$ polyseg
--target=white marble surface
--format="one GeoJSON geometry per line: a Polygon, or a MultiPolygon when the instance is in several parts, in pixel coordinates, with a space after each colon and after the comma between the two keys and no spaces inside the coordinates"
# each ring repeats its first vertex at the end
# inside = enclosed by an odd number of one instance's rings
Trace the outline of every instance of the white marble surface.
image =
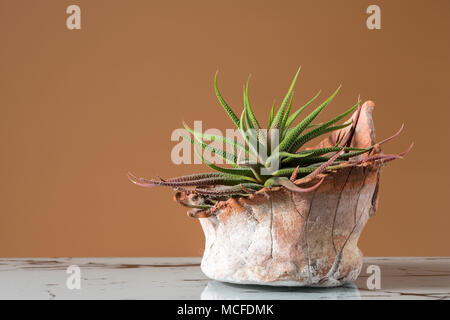
{"type": "Polygon", "coordinates": [[[425,258],[395,258],[365,258],[365,263],[359,278],[354,284],[339,288],[322,289],[306,288],[287,288],[239,285],[232,285],[209,280],[202,273],[199,266],[200,258],[61,258],[19,259],[7,258],[0,259],[0,299],[450,299],[450,258],[429,257],[425,258]],[[66,283],[69,276],[66,271],[69,265],[78,265],[81,271],[81,289],[68,290],[66,283]],[[368,290],[367,280],[370,275],[366,272],[368,265],[378,265],[381,271],[381,290],[368,290]]]}

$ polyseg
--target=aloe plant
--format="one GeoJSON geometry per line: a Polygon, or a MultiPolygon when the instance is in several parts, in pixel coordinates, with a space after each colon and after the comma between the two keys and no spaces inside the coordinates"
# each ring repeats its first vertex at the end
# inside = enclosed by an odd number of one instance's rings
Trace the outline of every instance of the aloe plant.
{"type": "MultiPolygon", "coordinates": [[[[135,184],[146,187],[165,186],[179,190],[192,192],[203,196],[210,200],[204,207],[212,206],[215,200],[237,196],[247,196],[266,187],[280,186],[294,192],[310,192],[321,184],[323,177],[312,186],[302,187],[306,182],[310,182],[322,173],[375,161],[385,162],[401,158],[412,148],[396,156],[392,154],[369,156],[375,146],[363,149],[350,147],[361,109],[361,102],[359,98],[356,104],[329,121],[317,124],[313,123],[317,116],[329,105],[339,92],[340,86],[327,98],[296,124],[294,124],[299,116],[319,98],[320,91],[296,111],[290,114],[293,103],[293,90],[300,72],[299,68],[276,114],[274,104],[271,109],[266,130],[263,130],[252,109],[248,94],[249,80],[243,87],[243,109],[239,118],[220,93],[217,83],[217,72],[214,78],[214,89],[219,102],[242,136],[243,143],[218,136],[196,132],[184,123],[184,127],[191,135],[182,137],[192,144],[223,158],[229,166],[219,166],[210,162],[197,152],[204,164],[217,172],[200,173],[163,180],[139,178],[129,173],[129,179],[135,184]],[[337,139],[335,146],[327,148],[303,149],[308,142],[329,133],[349,127],[345,135],[337,139]],[[204,143],[204,139],[220,141],[236,150],[237,155],[204,143]],[[342,119],[353,113],[352,121],[338,124],[342,119]],[[278,133],[279,140],[274,139],[274,132],[278,133]],[[275,169],[271,169],[274,162],[279,164],[275,169]],[[361,154],[370,154],[361,160],[361,154]],[[261,147],[265,150],[261,155],[261,147]]],[[[395,135],[377,144],[385,143],[398,135],[403,127],[395,135]]]]}

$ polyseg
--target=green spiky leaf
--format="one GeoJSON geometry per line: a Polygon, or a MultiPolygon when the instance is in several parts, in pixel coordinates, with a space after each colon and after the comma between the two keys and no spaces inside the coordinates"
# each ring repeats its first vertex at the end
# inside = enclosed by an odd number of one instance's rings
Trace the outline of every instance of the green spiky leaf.
{"type": "Polygon", "coordinates": [[[271,109],[269,116],[268,124],[268,128],[270,128],[272,124],[274,116],[275,102],[274,100],[274,102],[271,109]]]}
{"type": "Polygon", "coordinates": [[[197,140],[191,139],[183,135],[181,135],[183,139],[190,142],[192,144],[196,146],[200,146],[202,149],[213,153],[219,155],[225,162],[230,164],[235,167],[238,167],[237,162],[237,156],[233,154],[231,154],[223,150],[216,148],[197,140]]]}
{"type": "MultiPolygon", "coordinates": [[[[319,136],[329,132],[334,131],[332,130],[328,130],[331,125],[339,121],[354,111],[359,106],[359,102],[343,113],[331,120],[304,134],[298,137],[295,141],[293,145],[290,150],[290,152],[294,152],[306,143],[311,140],[319,136]]],[[[334,130],[336,130],[344,128],[353,123],[351,122],[348,123],[341,126],[336,126],[334,130]]]]}
{"type": "Polygon", "coordinates": [[[301,112],[305,109],[312,103],[316,100],[316,98],[320,95],[321,91],[319,89],[319,91],[315,96],[299,109],[295,112],[287,119],[286,124],[285,123],[286,128],[289,128],[291,125],[296,119],[301,112]]]}
{"type": "Polygon", "coordinates": [[[241,150],[246,153],[247,155],[249,151],[247,146],[242,144],[241,143],[234,140],[229,139],[225,137],[209,134],[198,132],[189,127],[186,123],[183,122],[183,124],[184,128],[200,141],[205,140],[216,141],[220,141],[234,148],[241,150]]]}
{"type": "Polygon", "coordinates": [[[274,129],[282,130],[282,121],[284,117],[285,111],[286,108],[291,95],[297,79],[301,68],[299,68],[294,78],[286,95],[283,100],[281,105],[272,123],[271,128],[274,129]]]}
{"type": "Polygon", "coordinates": [[[239,168],[241,167],[235,168],[227,168],[221,167],[216,165],[204,158],[202,154],[196,149],[194,147],[194,151],[198,157],[202,160],[202,162],[212,169],[217,171],[220,172],[237,176],[244,176],[252,178],[255,183],[254,175],[251,169],[247,168],[239,168]]]}
{"type": "Polygon", "coordinates": [[[222,96],[218,88],[217,83],[217,78],[218,72],[216,72],[214,79],[214,86],[216,95],[220,103],[228,115],[237,127],[239,127],[239,120],[235,114],[232,110],[228,105],[222,96]]]}
{"type": "Polygon", "coordinates": [[[281,142],[279,146],[279,151],[285,151],[289,150],[297,138],[303,131],[318,115],[333,99],[337,94],[341,87],[339,86],[337,90],[324,102],[312,112],[304,119],[291,131],[286,136],[281,142]]]}

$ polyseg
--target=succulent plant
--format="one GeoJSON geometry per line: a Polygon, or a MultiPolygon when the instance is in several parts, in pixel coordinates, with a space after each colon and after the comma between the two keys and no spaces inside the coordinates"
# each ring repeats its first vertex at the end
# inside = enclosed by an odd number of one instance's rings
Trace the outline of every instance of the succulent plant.
{"type": "Polygon", "coordinates": [[[195,208],[204,209],[212,207],[217,201],[232,197],[245,197],[266,187],[280,186],[294,192],[311,192],[323,182],[323,173],[351,166],[361,165],[371,162],[386,162],[401,158],[411,149],[412,145],[402,154],[387,154],[370,156],[371,152],[382,144],[399,135],[403,127],[394,135],[366,149],[350,147],[361,109],[361,100],[341,114],[324,123],[313,123],[317,116],[326,108],[339,92],[340,85],[330,96],[296,124],[295,123],[300,114],[319,97],[320,91],[300,108],[291,114],[293,102],[293,90],[301,68],[299,68],[279,108],[275,114],[275,102],[271,109],[266,130],[256,118],[249,101],[248,90],[249,81],[243,86],[243,109],[239,118],[222,96],[217,85],[217,72],[214,78],[214,89],[219,102],[242,136],[242,142],[215,135],[205,134],[195,131],[185,124],[185,128],[192,136],[182,136],[193,145],[223,158],[229,166],[220,166],[205,159],[202,154],[196,152],[205,164],[216,172],[199,173],[163,180],[139,178],[130,173],[128,175],[131,182],[144,187],[165,186],[189,193],[198,195],[207,200],[198,205],[188,205],[195,208]],[[338,134],[333,147],[309,149],[304,147],[310,140],[348,127],[342,134],[338,134]],[[238,152],[231,153],[207,144],[205,140],[220,141],[238,152]],[[353,113],[352,119],[338,125],[342,119],[353,113]],[[275,169],[271,169],[274,162],[278,164],[275,169]],[[362,158],[363,153],[369,155],[362,158]],[[266,169],[264,173],[261,169],[266,169]]]}

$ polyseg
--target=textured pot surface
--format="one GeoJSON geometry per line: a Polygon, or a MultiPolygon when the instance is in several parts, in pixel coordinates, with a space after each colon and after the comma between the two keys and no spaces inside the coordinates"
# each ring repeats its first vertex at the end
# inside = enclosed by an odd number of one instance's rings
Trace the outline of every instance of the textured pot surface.
{"type": "Polygon", "coordinates": [[[206,238],[205,250],[201,266],[204,273],[209,277],[217,280],[238,283],[298,286],[338,286],[355,280],[359,275],[362,264],[362,255],[357,246],[358,239],[369,217],[375,211],[378,177],[378,168],[357,167],[343,170],[328,176],[320,188],[313,192],[305,194],[293,193],[282,188],[261,191],[248,198],[230,199],[219,206],[215,215],[200,219],[206,238]]]}

